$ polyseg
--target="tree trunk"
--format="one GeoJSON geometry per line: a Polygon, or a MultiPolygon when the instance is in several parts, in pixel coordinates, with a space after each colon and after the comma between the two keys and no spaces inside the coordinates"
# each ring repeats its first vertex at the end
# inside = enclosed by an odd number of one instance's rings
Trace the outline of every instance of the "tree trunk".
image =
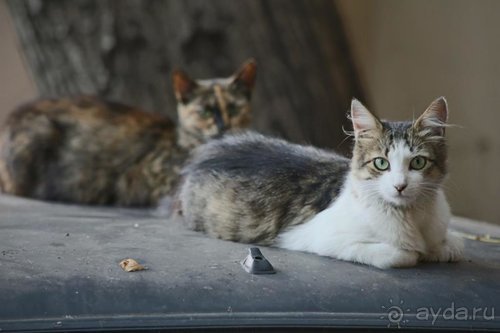
{"type": "Polygon", "coordinates": [[[24,51],[42,96],[60,96],[70,94],[94,94],[167,114],[175,118],[175,102],[170,76],[175,67],[183,68],[195,78],[230,75],[245,58],[254,57],[258,63],[258,78],[253,98],[254,128],[262,132],[280,135],[297,142],[306,142],[325,147],[337,147],[344,137],[341,126],[346,124],[345,116],[351,98],[363,96],[336,7],[332,0],[244,0],[181,0],[167,1],[153,0],[139,1],[129,0],[79,1],[37,0],[26,1],[10,0],[9,4],[24,51]]]}

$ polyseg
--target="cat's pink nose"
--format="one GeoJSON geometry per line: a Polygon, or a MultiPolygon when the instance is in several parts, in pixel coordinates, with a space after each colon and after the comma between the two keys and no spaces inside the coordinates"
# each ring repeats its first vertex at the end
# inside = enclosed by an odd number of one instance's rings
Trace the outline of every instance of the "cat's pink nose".
{"type": "Polygon", "coordinates": [[[399,193],[402,193],[407,186],[407,184],[397,184],[399,185],[394,185],[394,186],[399,193]]]}

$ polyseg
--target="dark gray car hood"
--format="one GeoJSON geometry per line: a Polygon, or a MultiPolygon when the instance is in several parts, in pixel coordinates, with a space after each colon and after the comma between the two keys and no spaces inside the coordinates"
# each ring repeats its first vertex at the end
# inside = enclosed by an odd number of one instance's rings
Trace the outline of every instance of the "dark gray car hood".
{"type": "MultiPolygon", "coordinates": [[[[31,330],[67,330],[223,327],[280,327],[379,328],[394,327],[419,328],[500,329],[500,245],[466,240],[466,261],[455,264],[422,264],[415,268],[383,270],[305,253],[262,247],[262,251],[278,272],[273,275],[250,275],[242,269],[240,262],[247,254],[249,245],[233,243],[209,238],[184,228],[180,221],[155,216],[152,211],[61,205],[5,196],[0,197],[0,331],[31,330]],[[148,267],[146,271],[126,273],[117,265],[123,258],[133,258],[148,267]]],[[[483,224],[471,224],[461,219],[454,219],[455,228],[481,233],[500,233],[500,228],[483,224]]]]}

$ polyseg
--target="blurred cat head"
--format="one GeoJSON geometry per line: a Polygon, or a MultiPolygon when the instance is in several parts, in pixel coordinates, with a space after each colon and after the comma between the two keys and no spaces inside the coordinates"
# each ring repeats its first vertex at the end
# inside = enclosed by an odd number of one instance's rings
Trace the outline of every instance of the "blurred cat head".
{"type": "Polygon", "coordinates": [[[447,149],[444,135],[448,114],[448,109],[446,99],[442,97],[435,100],[416,121],[396,122],[381,121],[371,113],[357,100],[352,100],[351,111],[351,118],[353,125],[355,141],[351,168],[353,179],[359,192],[363,196],[381,200],[394,206],[410,206],[417,202],[420,198],[432,196],[440,186],[446,175],[447,169],[447,149]]]}
{"type": "Polygon", "coordinates": [[[173,75],[173,84],[178,104],[179,134],[180,145],[190,149],[212,138],[218,137],[225,133],[240,130],[248,127],[251,122],[251,112],[250,101],[255,82],[257,66],[255,60],[251,59],[245,62],[234,74],[227,78],[221,78],[202,80],[191,79],[184,71],[176,70],[173,75]]]}

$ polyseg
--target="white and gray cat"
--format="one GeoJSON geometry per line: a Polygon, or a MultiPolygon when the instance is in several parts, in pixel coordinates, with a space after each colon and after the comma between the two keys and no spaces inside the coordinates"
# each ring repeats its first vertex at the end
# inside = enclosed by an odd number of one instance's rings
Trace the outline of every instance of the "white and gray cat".
{"type": "Polygon", "coordinates": [[[441,185],[446,175],[447,146],[444,134],[448,115],[446,99],[438,98],[416,121],[398,122],[380,121],[355,99],[352,103],[351,112],[355,141],[352,160],[331,152],[254,134],[231,136],[205,144],[196,150],[192,162],[184,169],[184,181],[178,195],[185,220],[195,229],[215,237],[233,241],[271,245],[287,249],[311,252],[344,260],[367,264],[381,268],[414,266],[420,261],[452,262],[462,259],[463,242],[447,231],[451,213],[441,185]]]}

